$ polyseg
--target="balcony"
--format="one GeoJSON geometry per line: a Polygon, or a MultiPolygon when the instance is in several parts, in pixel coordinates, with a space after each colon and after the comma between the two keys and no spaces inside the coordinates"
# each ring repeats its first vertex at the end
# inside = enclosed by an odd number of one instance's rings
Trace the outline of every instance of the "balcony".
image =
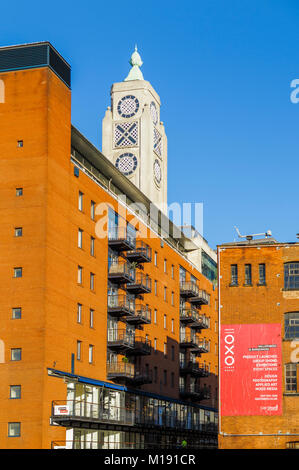
{"type": "Polygon", "coordinates": [[[208,353],[210,350],[210,344],[207,340],[203,339],[199,339],[198,341],[197,348],[199,353],[208,353]]]}
{"type": "Polygon", "coordinates": [[[126,353],[127,356],[137,356],[150,355],[151,353],[151,341],[146,338],[140,336],[136,336],[134,342],[133,347],[129,349],[126,353]]]}
{"type": "Polygon", "coordinates": [[[101,424],[106,423],[112,425],[128,425],[133,426],[135,421],[135,414],[133,410],[114,406],[106,406],[102,403],[90,403],[78,400],[62,400],[52,402],[52,411],[51,415],[52,421],[63,426],[74,427],[80,427],[81,423],[89,423],[88,425],[97,430],[101,424]]]}
{"type": "Polygon", "coordinates": [[[123,263],[112,263],[109,268],[108,271],[108,279],[112,282],[118,284],[124,284],[134,280],[135,271],[132,269],[130,264],[125,262],[121,262],[123,263]]]}
{"type": "Polygon", "coordinates": [[[181,297],[191,298],[194,297],[194,298],[197,296],[199,289],[196,283],[192,281],[187,282],[185,281],[181,281],[180,284],[180,293],[181,297]]]}
{"type": "Polygon", "coordinates": [[[135,311],[135,301],[129,298],[125,295],[108,295],[108,312],[110,316],[116,317],[120,317],[133,315],[134,317],[135,311]]]}
{"type": "Polygon", "coordinates": [[[126,319],[127,323],[135,325],[148,324],[152,323],[151,322],[151,309],[149,308],[145,305],[139,304],[141,305],[136,305],[135,311],[133,315],[127,316],[126,319]]]}
{"type": "Polygon", "coordinates": [[[204,387],[200,387],[199,385],[195,384],[188,384],[190,385],[180,386],[180,394],[182,398],[188,398],[193,399],[197,401],[208,399],[210,398],[210,393],[208,388],[204,387]]]}
{"type": "Polygon", "coordinates": [[[197,317],[198,313],[195,309],[190,309],[181,309],[180,312],[180,321],[185,324],[189,324],[189,326],[195,322],[197,317]]]}
{"type": "Polygon", "coordinates": [[[204,315],[197,312],[196,313],[194,319],[194,320],[189,326],[194,329],[196,330],[207,329],[210,327],[210,319],[204,315]]]}
{"type": "Polygon", "coordinates": [[[180,338],[180,347],[183,348],[189,348],[192,352],[200,354],[200,353],[204,353],[209,352],[209,342],[204,339],[200,339],[196,336],[187,336],[181,335],[180,338]]]}
{"type": "Polygon", "coordinates": [[[135,279],[130,282],[126,284],[126,289],[128,292],[136,294],[149,293],[151,292],[151,278],[143,273],[139,272],[137,272],[135,276],[135,279]]]}
{"type": "Polygon", "coordinates": [[[127,259],[131,262],[141,263],[150,262],[151,262],[152,256],[152,251],[150,247],[146,243],[139,239],[137,239],[135,248],[127,252],[126,255],[127,259]]]}
{"type": "Polygon", "coordinates": [[[134,334],[130,333],[129,333],[125,330],[120,330],[108,329],[107,344],[108,348],[115,351],[120,352],[125,352],[134,348],[134,340],[135,342],[134,334]]]}
{"type": "Polygon", "coordinates": [[[208,367],[204,364],[202,364],[197,362],[189,361],[190,362],[185,361],[181,361],[180,364],[180,371],[181,375],[184,375],[189,374],[194,377],[206,377],[210,374],[209,373],[208,367]]]}
{"type": "Polygon", "coordinates": [[[108,246],[115,251],[120,252],[135,249],[136,238],[129,233],[126,227],[121,227],[115,226],[109,228],[108,233],[108,246]]]}
{"type": "Polygon", "coordinates": [[[124,362],[118,362],[114,363],[107,363],[107,379],[113,380],[117,382],[135,386],[152,383],[152,372],[146,369],[142,369],[138,368],[133,364],[128,363],[124,362]]]}
{"type": "Polygon", "coordinates": [[[199,289],[197,294],[193,297],[190,297],[189,300],[190,303],[197,306],[205,305],[209,305],[210,301],[210,295],[205,291],[201,289],[199,289]]]}

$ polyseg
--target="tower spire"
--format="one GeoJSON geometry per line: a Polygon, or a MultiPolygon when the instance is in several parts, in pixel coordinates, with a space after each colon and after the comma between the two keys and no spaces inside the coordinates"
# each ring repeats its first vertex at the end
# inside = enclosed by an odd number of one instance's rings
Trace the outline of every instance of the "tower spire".
{"type": "Polygon", "coordinates": [[[140,69],[143,63],[137,49],[137,43],[135,46],[135,50],[131,56],[131,58],[129,62],[130,63],[132,67],[128,75],[125,79],[124,81],[139,80],[144,80],[143,75],[140,69]]]}

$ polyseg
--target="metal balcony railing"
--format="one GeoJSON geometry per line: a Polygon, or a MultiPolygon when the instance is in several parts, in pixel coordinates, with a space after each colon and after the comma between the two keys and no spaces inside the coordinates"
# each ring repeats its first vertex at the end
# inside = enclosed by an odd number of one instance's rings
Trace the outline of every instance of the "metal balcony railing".
{"type": "Polygon", "coordinates": [[[181,333],[180,338],[180,346],[184,348],[188,348],[191,349],[195,352],[201,353],[208,352],[209,352],[209,342],[201,337],[200,339],[196,336],[187,336],[181,333]]]}
{"type": "Polygon", "coordinates": [[[199,289],[196,295],[189,298],[189,302],[194,305],[209,305],[210,303],[210,296],[205,290],[199,289]]]}
{"type": "Polygon", "coordinates": [[[51,416],[53,421],[61,423],[84,421],[103,423],[108,423],[128,425],[134,425],[135,419],[135,415],[134,411],[126,408],[113,406],[106,406],[103,404],[93,403],[89,403],[85,401],[75,400],[60,400],[52,402],[52,412],[51,416]]]}
{"type": "Polygon", "coordinates": [[[125,379],[131,380],[134,378],[135,374],[135,366],[136,365],[125,362],[120,361],[120,362],[111,363],[107,362],[107,378],[112,379],[124,378],[125,379]]]}
{"type": "Polygon", "coordinates": [[[136,237],[134,233],[134,235],[124,227],[113,226],[108,229],[108,245],[114,250],[119,252],[134,249],[136,244],[136,237]]]}
{"type": "Polygon", "coordinates": [[[179,388],[181,396],[187,398],[193,398],[199,401],[200,400],[209,399],[211,395],[209,389],[205,387],[200,387],[199,385],[195,384],[190,384],[188,385],[181,385],[179,388]]]}
{"type": "Polygon", "coordinates": [[[135,339],[134,334],[131,333],[126,330],[122,330],[108,329],[107,332],[107,344],[110,349],[116,349],[114,350],[124,351],[132,349],[134,346],[135,339]]]}
{"type": "Polygon", "coordinates": [[[201,329],[209,328],[210,324],[210,319],[203,314],[200,314],[197,310],[190,308],[192,309],[181,309],[180,312],[180,321],[185,324],[188,324],[190,328],[201,329]]]}
{"type": "Polygon", "coordinates": [[[151,342],[149,339],[139,336],[135,336],[135,339],[133,347],[128,350],[126,354],[129,355],[139,356],[140,355],[150,355],[151,353],[151,342]]]}
{"type": "Polygon", "coordinates": [[[209,371],[207,365],[200,363],[192,361],[180,361],[180,370],[181,374],[189,374],[195,377],[206,377],[209,375],[209,371]]]}
{"type": "Polygon", "coordinates": [[[136,239],[136,244],[135,248],[127,252],[126,255],[127,259],[131,261],[132,262],[140,263],[151,262],[152,256],[152,249],[143,241],[139,239],[136,239]]]}
{"type": "Polygon", "coordinates": [[[151,278],[143,273],[139,272],[137,272],[134,280],[131,280],[131,282],[127,283],[126,288],[128,292],[131,292],[136,294],[143,293],[150,293],[151,291],[151,278]]]}
{"type": "Polygon", "coordinates": [[[131,324],[137,325],[144,324],[150,324],[151,322],[151,309],[145,305],[141,304],[137,304],[135,308],[135,313],[132,315],[126,317],[126,321],[131,324]]]}
{"type": "Polygon", "coordinates": [[[183,297],[195,297],[198,293],[199,289],[197,285],[194,281],[181,281],[180,284],[180,295],[183,297]]]}
{"type": "Polygon", "coordinates": [[[134,281],[135,277],[135,270],[132,268],[130,263],[122,262],[112,262],[108,270],[108,279],[115,283],[122,284],[134,281]]]}
{"type": "Polygon", "coordinates": [[[117,317],[134,315],[135,313],[135,300],[125,295],[111,294],[109,295],[108,296],[108,313],[112,316],[119,316],[117,317]]]}

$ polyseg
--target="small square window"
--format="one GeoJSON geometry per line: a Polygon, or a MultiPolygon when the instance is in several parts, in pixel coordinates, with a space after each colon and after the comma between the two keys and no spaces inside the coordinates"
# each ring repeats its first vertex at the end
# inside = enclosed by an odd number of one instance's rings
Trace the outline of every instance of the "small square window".
{"type": "Polygon", "coordinates": [[[19,385],[11,385],[10,388],[10,399],[20,399],[21,397],[21,386],[19,385]]]}
{"type": "Polygon", "coordinates": [[[16,188],[16,196],[18,197],[23,195],[23,188],[16,188]]]}
{"type": "Polygon", "coordinates": [[[12,348],[11,351],[11,361],[20,361],[21,359],[21,352],[22,352],[21,348],[12,348]]]}
{"type": "Polygon", "coordinates": [[[21,423],[19,422],[11,422],[9,423],[8,424],[8,437],[20,437],[21,433],[21,423]]]}
{"type": "Polygon", "coordinates": [[[16,267],[18,268],[14,268],[14,276],[15,278],[19,278],[22,277],[22,268],[20,267],[16,267]]]}
{"type": "Polygon", "coordinates": [[[19,307],[15,308],[12,308],[12,319],[21,319],[22,309],[19,307]]]}
{"type": "Polygon", "coordinates": [[[17,142],[17,146],[21,148],[22,146],[23,148],[23,140],[18,140],[17,142]]]}
{"type": "Polygon", "coordinates": [[[15,228],[15,236],[18,237],[22,237],[22,227],[19,227],[15,228]]]}

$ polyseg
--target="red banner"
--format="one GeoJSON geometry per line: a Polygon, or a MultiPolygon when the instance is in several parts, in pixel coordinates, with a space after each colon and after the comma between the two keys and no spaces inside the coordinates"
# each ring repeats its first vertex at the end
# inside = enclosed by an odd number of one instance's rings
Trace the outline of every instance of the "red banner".
{"type": "Polygon", "coordinates": [[[220,364],[220,403],[222,416],[243,415],[282,415],[282,372],[281,341],[281,324],[235,324],[233,325],[221,325],[220,364]]]}

